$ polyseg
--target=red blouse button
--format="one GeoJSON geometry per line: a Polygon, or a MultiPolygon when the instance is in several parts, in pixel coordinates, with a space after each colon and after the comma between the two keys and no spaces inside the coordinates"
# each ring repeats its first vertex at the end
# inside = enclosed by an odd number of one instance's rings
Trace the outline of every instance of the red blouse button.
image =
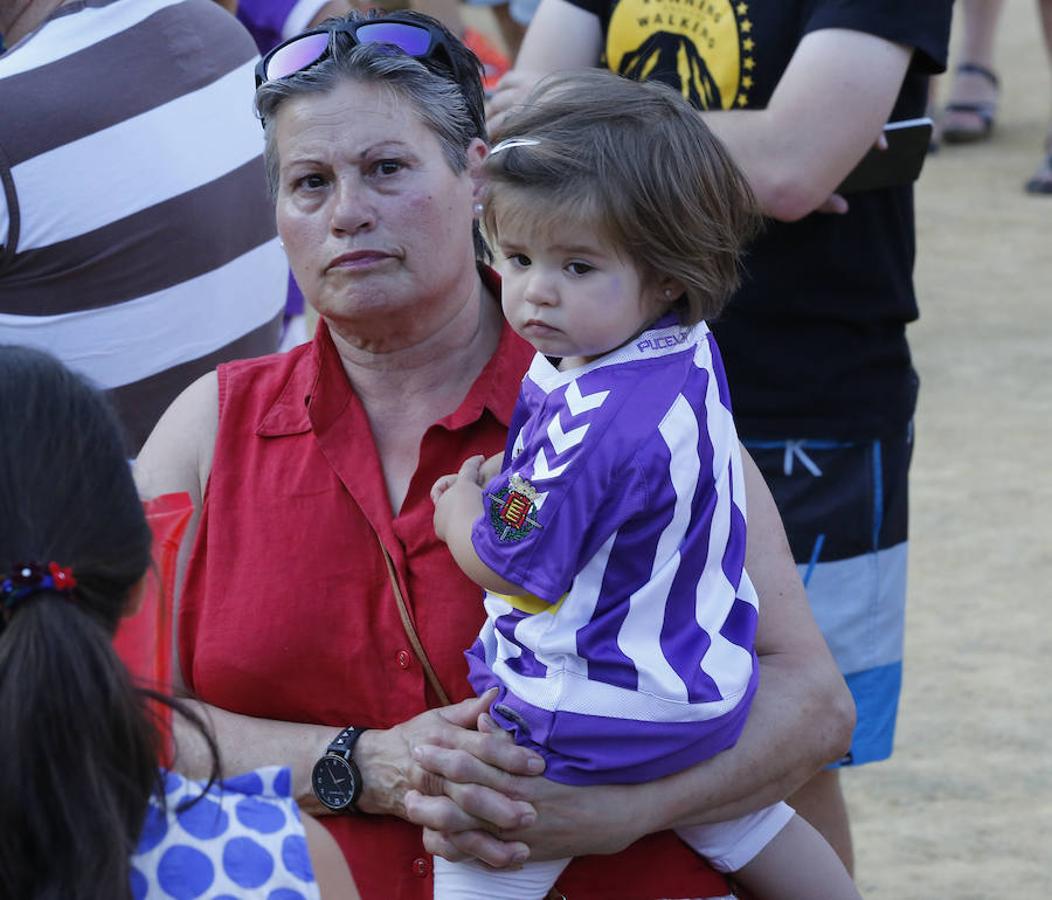
{"type": "Polygon", "coordinates": [[[402,669],[408,669],[410,665],[410,657],[408,651],[402,650],[397,653],[397,660],[398,666],[402,669]]]}
{"type": "Polygon", "coordinates": [[[412,863],[411,869],[414,875],[421,878],[427,877],[430,872],[430,866],[428,861],[423,858],[416,858],[412,863]]]}

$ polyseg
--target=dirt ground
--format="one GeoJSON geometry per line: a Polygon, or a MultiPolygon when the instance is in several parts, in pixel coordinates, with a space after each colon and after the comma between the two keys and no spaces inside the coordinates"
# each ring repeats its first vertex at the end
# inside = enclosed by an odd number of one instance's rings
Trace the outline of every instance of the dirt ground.
{"type": "Polygon", "coordinates": [[[1038,162],[1052,104],[1052,90],[1033,0],[1008,0],[999,35],[997,58],[1002,81],[1002,102],[993,141],[969,147],[944,147],[927,162],[917,190],[918,237],[917,288],[922,318],[911,330],[911,342],[922,381],[912,482],[910,582],[903,699],[892,760],[844,774],[854,826],[859,886],[866,898],[1049,898],[1052,894],[1052,705],[1049,700],[1052,645],[1052,341],[1052,197],[1030,197],[1020,189],[1038,162]]]}

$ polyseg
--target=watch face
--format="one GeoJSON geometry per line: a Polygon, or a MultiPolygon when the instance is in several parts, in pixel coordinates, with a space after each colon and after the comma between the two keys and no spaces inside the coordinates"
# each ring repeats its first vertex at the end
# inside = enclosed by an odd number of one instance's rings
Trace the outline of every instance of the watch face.
{"type": "Polygon", "coordinates": [[[315,794],[324,805],[333,810],[340,810],[346,808],[354,801],[357,787],[355,775],[347,761],[337,756],[326,755],[315,764],[312,774],[312,783],[315,794]]]}

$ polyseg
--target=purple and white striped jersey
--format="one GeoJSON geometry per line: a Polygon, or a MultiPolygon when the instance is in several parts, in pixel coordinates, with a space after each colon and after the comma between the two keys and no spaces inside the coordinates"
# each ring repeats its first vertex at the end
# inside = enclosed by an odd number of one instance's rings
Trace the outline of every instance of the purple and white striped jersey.
{"type": "Polygon", "coordinates": [[[540,353],[525,376],[509,436],[505,470],[485,488],[485,514],[473,524],[472,542],[487,566],[534,596],[485,595],[487,622],[468,655],[472,685],[480,693],[495,685],[501,689],[492,714],[522,744],[538,750],[548,759],[547,778],[576,784],[648,781],[687,767],[734,744],[743,726],[758,675],[753,643],[758,600],[744,569],[746,530],[743,474],[726,382],[715,341],[704,323],[686,329],[670,315],[629,343],[581,368],[561,373],[540,353]]]}

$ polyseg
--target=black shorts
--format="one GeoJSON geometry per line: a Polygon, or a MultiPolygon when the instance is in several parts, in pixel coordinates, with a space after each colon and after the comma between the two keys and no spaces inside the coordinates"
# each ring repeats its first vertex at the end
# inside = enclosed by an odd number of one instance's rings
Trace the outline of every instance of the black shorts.
{"type": "Polygon", "coordinates": [[[767,481],[779,510],[814,614],[854,697],[859,717],[849,754],[838,764],[860,764],[890,757],[901,684],[908,539],[908,474],[912,451],[912,426],[899,439],[857,443],[819,440],[743,441],[767,481]]]}

